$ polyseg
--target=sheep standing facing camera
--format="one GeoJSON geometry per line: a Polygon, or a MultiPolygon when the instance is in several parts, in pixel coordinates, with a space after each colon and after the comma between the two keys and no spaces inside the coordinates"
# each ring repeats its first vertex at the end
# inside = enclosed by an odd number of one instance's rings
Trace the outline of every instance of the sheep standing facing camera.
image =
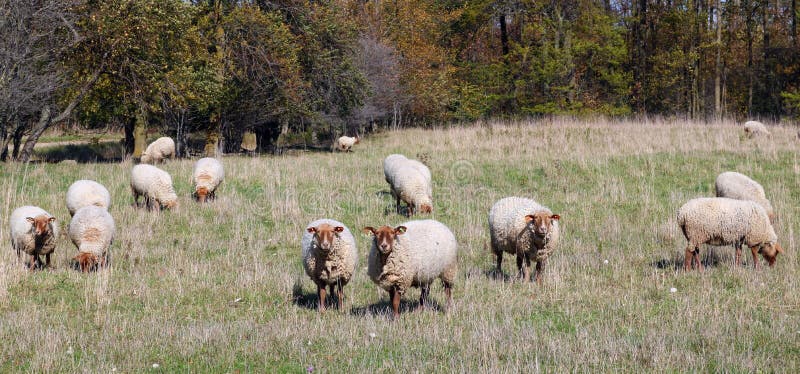
{"type": "Polygon", "coordinates": [[[50,267],[50,256],[54,252],[58,235],[58,225],[55,224],[56,218],[43,209],[33,206],[25,206],[17,208],[13,211],[9,219],[12,247],[16,252],[18,260],[23,252],[30,256],[30,261],[29,270],[33,271],[37,263],[41,264],[41,260],[39,256],[44,255],[46,259],[45,267],[50,267]]]}
{"type": "Polygon", "coordinates": [[[319,219],[308,224],[302,238],[301,245],[304,269],[306,273],[317,286],[319,301],[319,311],[325,311],[326,286],[330,289],[331,295],[337,295],[339,309],[343,310],[343,286],[347,284],[353,276],[355,268],[358,262],[358,253],[355,240],[349,229],[340,222],[330,219],[319,219]]]}

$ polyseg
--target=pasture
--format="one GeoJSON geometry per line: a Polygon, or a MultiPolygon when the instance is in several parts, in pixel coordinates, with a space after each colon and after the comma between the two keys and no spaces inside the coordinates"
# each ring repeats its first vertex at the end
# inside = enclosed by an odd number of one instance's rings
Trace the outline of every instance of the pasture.
{"type": "Polygon", "coordinates": [[[483,124],[434,130],[413,129],[369,135],[350,153],[290,152],[281,156],[223,157],[227,177],[213,203],[200,207],[191,198],[192,159],[171,161],[161,167],[171,173],[180,204],[177,210],[153,213],[133,208],[129,184],[131,163],[1,164],[0,182],[0,371],[61,372],[397,372],[734,371],[797,372],[800,368],[800,269],[796,243],[800,229],[800,142],[793,127],[773,127],[771,138],[747,139],[735,124],[594,122],[578,123],[557,120],[518,124],[483,124]],[[434,217],[451,228],[459,242],[459,272],[450,309],[445,312],[443,291],[437,280],[430,295],[442,307],[415,313],[419,292],[416,288],[404,296],[399,320],[392,321],[388,296],[366,277],[366,257],[372,240],[359,232],[363,226],[398,225],[408,219],[397,214],[382,172],[381,159],[394,152],[424,161],[433,172],[434,217]],[[776,231],[785,251],[774,267],[754,271],[748,250],[744,267],[733,266],[733,247],[701,248],[701,255],[708,268],[703,273],[680,270],[686,243],[675,222],[675,211],[690,198],[714,195],[714,177],[728,169],[742,172],[762,183],[777,213],[776,231]],[[69,184],[81,178],[97,180],[110,190],[118,234],[111,248],[111,267],[85,275],[69,267],[76,250],[63,233],[53,258],[54,268],[29,274],[17,261],[9,243],[8,216],[18,205],[38,205],[56,216],[64,232],[70,219],[63,199],[69,184]],[[487,213],[494,201],[513,195],[532,197],[561,215],[561,242],[548,262],[542,285],[517,281],[514,256],[505,256],[504,275],[493,274],[494,259],[488,248],[487,213]],[[299,242],[306,223],[323,216],[343,221],[356,235],[360,261],[354,280],[345,287],[345,309],[317,313],[315,287],[302,270],[299,242]]]}

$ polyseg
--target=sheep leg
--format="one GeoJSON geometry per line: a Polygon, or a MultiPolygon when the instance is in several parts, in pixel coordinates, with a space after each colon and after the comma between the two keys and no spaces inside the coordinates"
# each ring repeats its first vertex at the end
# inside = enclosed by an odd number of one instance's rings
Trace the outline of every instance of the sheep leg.
{"type": "Polygon", "coordinates": [[[497,275],[502,274],[502,267],[503,255],[503,251],[498,251],[500,252],[495,252],[496,258],[496,273],[499,274],[497,275]]]}
{"type": "Polygon", "coordinates": [[[443,282],[444,289],[445,291],[447,308],[449,309],[451,304],[452,298],[452,283],[444,281],[443,282]]]}
{"type": "Polygon", "coordinates": [[[45,255],[45,268],[50,268],[51,253],[50,255],[49,253],[45,255]]]}
{"type": "Polygon", "coordinates": [[[531,262],[529,254],[525,253],[524,258],[525,263],[524,266],[524,278],[526,283],[530,281],[531,275],[531,262]]]}
{"type": "Polygon", "coordinates": [[[421,287],[421,292],[419,301],[419,305],[417,309],[418,310],[424,310],[425,308],[425,301],[428,297],[430,289],[430,285],[424,285],[422,286],[421,287]]]}
{"type": "MultiPolygon", "coordinates": [[[[329,292],[328,292],[331,296],[332,297],[336,296],[337,294],[334,284],[330,284],[329,287],[329,292]]],[[[341,310],[341,306],[339,306],[340,311],[341,310]]],[[[338,299],[337,302],[338,304],[338,299]]]]}
{"type": "Polygon", "coordinates": [[[518,274],[519,277],[523,277],[524,279],[523,264],[523,256],[521,253],[517,253],[516,262],[517,262],[518,274]]]}
{"type": "Polygon", "coordinates": [[[35,267],[35,265],[38,259],[38,255],[32,254],[30,255],[31,259],[30,260],[29,271],[34,271],[35,267]]]}
{"type": "Polygon", "coordinates": [[[536,264],[536,275],[535,279],[537,284],[541,285],[542,283],[542,274],[544,270],[545,266],[545,261],[547,260],[543,260],[541,261],[537,261],[536,264]]]}
{"type": "Polygon", "coordinates": [[[390,296],[392,304],[394,318],[399,318],[400,296],[401,296],[399,291],[395,288],[393,288],[390,292],[390,296]]]}
{"type": "Polygon", "coordinates": [[[318,309],[320,312],[325,311],[325,304],[326,290],[324,285],[317,285],[318,289],[318,294],[319,300],[318,309]]]}
{"type": "Polygon", "coordinates": [[[690,243],[687,247],[685,251],[685,255],[684,268],[685,271],[690,271],[696,255],[699,251],[696,246],[690,243]]]}
{"type": "Polygon", "coordinates": [[[742,249],[742,245],[741,243],[737,243],[735,247],[736,252],[735,257],[735,263],[737,267],[741,266],[741,259],[742,249]]]}
{"type": "Polygon", "coordinates": [[[750,248],[751,250],[752,255],[753,259],[753,265],[756,270],[760,269],[760,266],[757,255],[759,250],[760,249],[756,246],[750,248]]]}
{"type": "Polygon", "coordinates": [[[341,282],[337,282],[336,288],[336,292],[338,303],[338,307],[340,311],[344,309],[343,300],[343,286],[341,282]]]}

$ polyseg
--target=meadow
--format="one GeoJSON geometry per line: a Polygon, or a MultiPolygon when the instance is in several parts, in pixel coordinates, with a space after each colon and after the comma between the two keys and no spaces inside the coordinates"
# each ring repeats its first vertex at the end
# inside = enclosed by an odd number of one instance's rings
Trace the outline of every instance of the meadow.
{"type": "Polygon", "coordinates": [[[193,159],[174,160],[161,167],[171,173],[181,206],[160,213],[134,209],[129,184],[131,162],[62,164],[0,164],[0,372],[558,372],[661,371],[798,372],[800,368],[800,268],[796,244],[800,230],[800,141],[795,127],[773,127],[770,138],[747,139],[734,123],[702,124],[677,121],[625,122],[552,120],[520,123],[480,123],[464,127],[401,130],[370,135],[350,153],[290,151],[280,156],[225,156],[226,177],[215,202],[200,207],[190,197],[193,159]],[[382,172],[381,159],[394,152],[423,160],[433,172],[435,218],[451,228],[459,242],[459,272],[450,308],[445,307],[442,285],[437,281],[430,291],[436,308],[416,312],[418,289],[404,295],[400,319],[392,320],[388,297],[366,277],[366,258],[372,239],[359,233],[362,226],[397,225],[408,219],[396,213],[382,172]],[[755,271],[747,249],[743,267],[733,265],[733,247],[703,247],[700,253],[707,267],[705,273],[681,270],[686,243],[675,222],[675,211],[693,197],[713,196],[715,176],[730,169],[744,173],[761,182],[779,217],[775,227],[784,250],[775,267],[755,271]],[[112,192],[111,213],[117,224],[117,237],[111,249],[111,267],[86,275],[71,269],[70,260],[78,251],[63,233],[50,269],[28,273],[11,250],[7,221],[14,207],[35,204],[54,214],[65,233],[69,218],[64,199],[68,187],[75,179],[95,179],[112,192]],[[561,243],[548,262],[542,285],[518,281],[514,257],[505,255],[504,275],[493,274],[495,260],[488,248],[487,213],[494,201],[513,195],[532,197],[561,215],[561,243]],[[345,309],[317,312],[315,286],[302,270],[299,241],[306,223],[323,216],[342,221],[355,233],[361,259],[354,280],[345,287],[345,309]]]}

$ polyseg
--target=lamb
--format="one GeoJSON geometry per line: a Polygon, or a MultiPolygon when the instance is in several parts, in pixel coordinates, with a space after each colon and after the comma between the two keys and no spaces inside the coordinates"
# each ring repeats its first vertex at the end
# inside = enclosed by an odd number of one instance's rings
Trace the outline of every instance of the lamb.
{"type": "Polygon", "coordinates": [[[396,206],[399,211],[401,199],[408,205],[408,215],[411,216],[417,208],[422,213],[432,213],[432,190],[430,170],[424,165],[414,160],[410,160],[402,155],[393,154],[387,157],[384,161],[384,169],[385,177],[390,186],[391,192],[396,201],[396,206]]]}
{"type": "Polygon", "coordinates": [[[374,283],[389,293],[395,318],[399,316],[400,297],[411,287],[421,287],[419,308],[424,309],[428,298],[431,283],[438,277],[444,286],[448,306],[451,301],[452,288],[455,280],[457,269],[457,240],[447,226],[435,220],[418,220],[407,222],[397,227],[383,226],[376,229],[372,227],[365,227],[363,231],[374,236],[368,259],[368,274],[374,283]]]}
{"type": "Polygon", "coordinates": [[[147,146],[146,150],[141,154],[141,163],[149,163],[156,164],[162,162],[167,158],[171,158],[175,156],[175,142],[169,137],[161,137],[156,140],[147,146]]]}
{"type": "Polygon", "coordinates": [[[519,197],[507,197],[495,202],[489,213],[489,226],[492,252],[496,255],[496,271],[501,274],[502,270],[503,251],[517,255],[517,266],[520,274],[526,282],[530,280],[530,264],[532,259],[536,261],[536,282],[541,284],[546,261],[558,244],[560,234],[559,225],[560,215],[553,214],[551,210],[530,199],[519,197]]]}
{"type": "Polygon", "coordinates": [[[77,263],[82,272],[87,272],[98,267],[102,267],[106,265],[107,261],[107,253],[115,235],[115,224],[114,220],[107,210],[101,207],[93,206],[86,206],[77,211],[70,222],[68,234],[73,243],[77,248],[79,253],[73,258],[77,263]]]}
{"type": "Polygon", "coordinates": [[[9,219],[12,247],[16,252],[18,260],[23,252],[30,255],[30,261],[29,270],[33,271],[37,262],[41,265],[40,255],[44,255],[46,259],[45,267],[50,267],[50,256],[54,252],[58,235],[58,225],[55,224],[56,218],[41,208],[33,206],[23,206],[14,210],[9,219]]]}
{"type": "Polygon", "coordinates": [[[172,185],[172,179],[168,173],[154,166],[145,164],[140,164],[133,167],[131,174],[131,187],[133,194],[135,205],[139,208],[139,197],[143,195],[145,204],[148,209],[154,209],[157,203],[159,208],[176,208],[178,204],[177,197],[172,185]]]}
{"type": "Polygon", "coordinates": [[[108,190],[101,184],[91,180],[77,180],[68,189],[66,197],[66,205],[71,216],[74,216],[75,212],[79,209],[86,206],[96,206],[108,209],[111,204],[111,198],[108,190]]]}
{"type": "Polygon", "coordinates": [[[358,262],[358,253],[355,240],[349,229],[340,222],[330,219],[320,219],[310,223],[303,234],[301,243],[303,262],[305,272],[317,286],[319,301],[319,311],[325,311],[326,286],[329,287],[331,295],[337,295],[339,309],[343,310],[343,288],[351,279],[358,262]]]}
{"type": "Polygon", "coordinates": [[[757,202],[765,209],[770,220],[773,224],[775,221],[775,214],[770,202],[766,197],[763,187],[757,182],[745,175],[737,172],[724,172],[717,177],[715,183],[716,197],[726,197],[741,200],[749,200],[757,202]]]}
{"type": "Polygon", "coordinates": [[[224,179],[224,169],[222,163],[218,160],[214,158],[202,158],[195,163],[193,174],[193,179],[195,186],[195,191],[193,195],[197,201],[203,203],[208,200],[215,200],[215,191],[224,179]]]}
{"type": "Polygon", "coordinates": [[[354,137],[342,136],[338,138],[336,143],[337,147],[340,151],[347,152],[351,152],[351,148],[356,144],[360,144],[360,139],[358,135],[354,137]]]}
{"type": "Polygon", "coordinates": [[[755,136],[766,135],[771,135],[764,124],[760,122],[756,121],[747,121],[744,125],[744,131],[747,136],[751,138],[755,136]]]}
{"type": "Polygon", "coordinates": [[[736,264],[741,265],[741,247],[744,243],[751,249],[754,268],[759,269],[757,254],[761,253],[770,266],[774,266],[778,254],[783,252],[766,212],[761,205],[753,201],[716,197],[718,198],[700,198],[692,199],[681,207],[677,213],[677,222],[688,242],[685,252],[684,269],[689,271],[694,263],[698,269],[702,271],[703,267],[699,259],[699,245],[706,244],[721,246],[734,245],[736,252],[736,264]]]}

